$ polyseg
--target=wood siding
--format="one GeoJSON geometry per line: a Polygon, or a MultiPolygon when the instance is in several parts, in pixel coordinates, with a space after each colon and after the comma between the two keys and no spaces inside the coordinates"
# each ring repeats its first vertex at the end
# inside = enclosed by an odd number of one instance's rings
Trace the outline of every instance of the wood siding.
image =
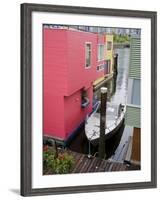
{"type": "Polygon", "coordinates": [[[141,77],[141,43],[140,38],[136,37],[132,37],[134,38],[131,38],[130,45],[130,63],[129,74],[129,78],[140,79],[141,77]]]}
{"type": "Polygon", "coordinates": [[[141,112],[140,108],[132,105],[127,105],[127,106],[126,110],[127,108],[125,119],[126,126],[127,125],[139,128],[141,127],[141,121],[140,123],[141,117],[141,112]]]}
{"type": "MultiPolygon", "coordinates": [[[[130,58],[129,75],[129,80],[132,79],[141,79],[141,42],[139,37],[132,37],[130,41],[130,58]]],[[[141,127],[141,121],[140,123],[141,117],[141,111],[140,106],[136,106],[132,104],[128,104],[127,107],[126,117],[125,121],[126,125],[127,125],[139,128],[141,127]]],[[[133,87],[131,88],[129,88],[128,95],[130,95],[134,94],[133,87]]],[[[130,99],[130,102],[128,103],[132,103],[130,99]]],[[[131,99],[132,96],[129,98],[131,99]]]]}
{"type": "Polygon", "coordinates": [[[139,164],[141,160],[141,129],[139,128],[134,128],[133,137],[132,152],[131,158],[131,162],[135,164],[139,164]]]}

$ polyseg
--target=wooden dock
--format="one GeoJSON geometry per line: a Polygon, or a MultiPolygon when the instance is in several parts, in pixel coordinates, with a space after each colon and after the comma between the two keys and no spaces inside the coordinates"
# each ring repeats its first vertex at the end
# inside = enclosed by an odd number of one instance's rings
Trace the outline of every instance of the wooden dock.
{"type": "Polygon", "coordinates": [[[138,170],[140,169],[136,166],[131,166],[125,163],[121,162],[117,162],[113,160],[109,159],[107,160],[92,156],[91,158],[88,158],[88,156],[84,154],[82,154],[75,152],[70,151],[70,154],[72,154],[75,160],[75,164],[73,169],[71,173],[82,173],[99,172],[104,172],[121,171],[134,170],[138,170]]]}
{"type": "MultiPolygon", "coordinates": [[[[108,159],[108,160],[97,158],[99,157],[91,156],[89,159],[88,155],[80,153],[65,149],[66,150],[59,149],[58,152],[65,152],[73,156],[74,160],[74,164],[73,168],[70,173],[84,173],[103,172],[109,172],[120,171],[135,170],[139,170],[138,166],[130,166],[129,164],[122,162],[118,162],[111,159],[108,159]]],[[[53,173],[49,170],[43,172],[44,175],[48,175],[53,173]]]]}

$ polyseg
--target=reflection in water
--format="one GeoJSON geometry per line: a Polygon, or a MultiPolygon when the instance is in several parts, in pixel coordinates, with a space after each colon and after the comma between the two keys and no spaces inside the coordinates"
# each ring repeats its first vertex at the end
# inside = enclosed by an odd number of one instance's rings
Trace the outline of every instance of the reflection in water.
{"type": "MultiPolygon", "coordinates": [[[[129,59],[130,54],[130,50],[129,48],[125,48],[123,49],[116,49],[115,51],[118,55],[118,75],[103,85],[103,86],[108,88],[108,101],[118,104],[123,103],[121,104],[126,104],[127,91],[128,77],[129,59]]],[[[100,90],[97,90],[94,95],[95,95],[95,98],[100,99],[100,90]]]]}
{"type": "Polygon", "coordinates": [[[114,95],[112,96],[111,101],[120,104],[118,103],[126,104],[127,91],[128,79],[129,60],[130,56],[130,49],[128,48],[124,48],[126,49],[117,49],[116,52],[119,55],[118,60],[118,72],[116,84],[116,91],[114,95]]]}

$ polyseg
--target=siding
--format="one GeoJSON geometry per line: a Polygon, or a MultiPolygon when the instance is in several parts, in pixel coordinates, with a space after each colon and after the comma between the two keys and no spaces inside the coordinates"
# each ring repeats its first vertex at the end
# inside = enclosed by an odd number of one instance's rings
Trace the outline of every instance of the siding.
{"type": "Polygon", "coordinates": [[[97,71],[96,68],[98,65],[106,63],[103,61],[105,60],[99,61],[97,60],[98,40],[99,38],[99,42],[103,44],[105,43],[105,38],[106,37],[102,36],[98,38],[98,35],[93,33],[76,31],[69,31],[71,30],[67,31],[67,62],[68,62],[66,67],[67,71],[67,78],[66,76],[67,82],[67,91],[65,95],[65,96],[69,96],[76,92],[77,91],[82,88],[86,89],[90,87],[92,82],[96,80],[96,79],[104,76],[104,72],[103,70],[97,71]],[[85,68],[85,46],[86,42],[90,42],[91,44],[91,67],[87,68],[85,68]]]}
{"type": "Polygon", "coordinates": [[[141,117],[141,112],[140,108],[135,106],[135,107],[132,105],[127,105],[126,109],[127,109],[126,115],[125,117],[125,121],[126,125],[127,125],[139,128],[141,127],[141,121],[140,123],[141,117]]]}
{"type": "Polygon", "coordinates": [[[130,63],[129,76],[130,78],[139,79],[141,78],[141,43],[140,38],[136,37],[132,37],[130,43],[130,49],[131,47],[130,54],[130,63]]]}

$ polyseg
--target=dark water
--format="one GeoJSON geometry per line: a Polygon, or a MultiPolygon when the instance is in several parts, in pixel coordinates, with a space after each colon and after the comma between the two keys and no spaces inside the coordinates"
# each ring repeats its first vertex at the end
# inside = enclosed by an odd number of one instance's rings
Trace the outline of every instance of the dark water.
{"type": "MultiPolygon", "coordinates": [[[[130,50],[129,48],[125,48],[123,49],[116,49],[114,53],[118,53],[118,73],[116,77],[115,77],[105,84],[103,86],[108,88],[108,101],[118,104],[123,103],[121,104],[126,104],[127,91],[128,83],[128,76],[129,62],[130,50]]],[[[132,131],[129,127],[125,127],[124,124],[118,131],[117,135],[114,136],[110,139],[106,141],[106,157],[108,158],[112,156],[113,159],[119,159],[119,156],[123,149],[126,141],[132,131]]],[[[84,130],[84,126],[79,131],[77,135],[74,139],[69,145],[69,148],[73,150],[78,152],[88,154],[89,152],[89,143],[86,138],[84,130]]],[[[94,147],[90,144],[90,150],[92,155],[97,154],[96,152],[98,152],[98,147],[94,147]]],[[[95,98],[100,99],[100,90],[99,90],[94,93],[95,97],[95,98]]]]}

